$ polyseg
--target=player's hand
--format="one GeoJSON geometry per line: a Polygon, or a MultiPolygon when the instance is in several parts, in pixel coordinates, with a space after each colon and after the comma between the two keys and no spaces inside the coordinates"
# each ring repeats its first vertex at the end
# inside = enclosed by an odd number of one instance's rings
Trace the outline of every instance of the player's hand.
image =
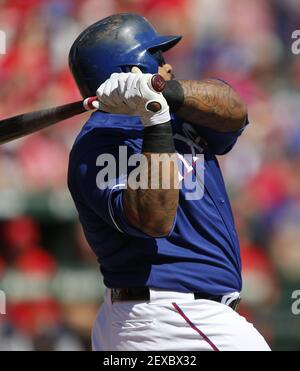
{"type": "Polygon", "coordinates": [[[97,91],[97,96],[100,103],[96,102],[97,108],[103,111],[111,113],[120,114],[136,115],[141,117],[141,120],[145,127],[161,124],[170,121],[169,107],[162,93],[157,92],[153,90],[150,83],[152,76],[151,74],[133,73],[113,73],[111,77],[102,84],[97,91]],[[146,107],[153,102],[157,102],[160,108],[158,112],[151,111],[146,107]]]}

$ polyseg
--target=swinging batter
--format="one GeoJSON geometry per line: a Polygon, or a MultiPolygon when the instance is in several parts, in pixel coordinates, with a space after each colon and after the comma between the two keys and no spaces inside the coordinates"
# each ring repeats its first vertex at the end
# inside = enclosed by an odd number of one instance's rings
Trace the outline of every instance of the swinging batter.
{"type": "Polygon", "coordinates": [[[70,67],[83,97],[93,96],[97,93],[99,102],[93,102],[97,111],[93,113],[78,136],[70,156],[68,183],[87,239],[98,259],[106,288],[105,298],[93,327],[92,340],[94,350],[150,351],[249,350],[269,350],[268,345],[255,328],[236,312],[242,286],[239,244],[229,201],[216,155],[224,155],[232,149],[248,122],[246,106],[236,92],[225,82],[215,79],[192,81],[176,81],[171,66],[165,62],[163,53],[180,42],[181,36],[160,36],[144,17],[134,14],[117,14],[100,21],[83,31],[73,45],[70,54],[70,67]],[[149,80],[154,73],[160,73],[168,82],[163,94],[153,91],[149,85],[149,80]],[[147,187],[142,187],[141,176],[146,173],[147,187]],[[150,111],[149,102],[155,102],[157,109],[150,111]],[[162,175],[167,175],[169,183],[165,188],[162,175]],[[126,149],[126,156],[120,156],[120,148],[126,149]],[[136,155],[143,155],[139,164],[136,155]],[[158,180],[159,187],[151,187],[158,180]],[[130,175],[137,183],[130,182],[130,175]]]}

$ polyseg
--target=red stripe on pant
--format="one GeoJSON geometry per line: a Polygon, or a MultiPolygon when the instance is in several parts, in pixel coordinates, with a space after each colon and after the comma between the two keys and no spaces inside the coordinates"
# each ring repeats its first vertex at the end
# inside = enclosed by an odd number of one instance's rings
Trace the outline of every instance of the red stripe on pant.
{"type": "Polygon", "coordinates": [[[211,347],[213,350],[214,351],[219,351],[219,350],[212,342],[201,330],[197,328],[194,324],[185,314],[179,307],[176,303],[172,303],[172,304],[175,309],[181,316],[189,325],[189,326],[199,334],[211,347]]]}

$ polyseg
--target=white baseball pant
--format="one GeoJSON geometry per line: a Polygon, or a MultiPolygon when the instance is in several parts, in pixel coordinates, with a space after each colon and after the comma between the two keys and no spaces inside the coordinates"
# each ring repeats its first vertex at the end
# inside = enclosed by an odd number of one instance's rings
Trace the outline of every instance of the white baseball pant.
{"type": "Polygon", "coordinates": [[[92,345],[94,351],[271,351],[264,339],[254,327],[241,316],[227,305],[209,300],[199,299],[195,300],[193,294],[154,289],[150,289],[150,301],[146,302],[129,301],[111,302],[111,290],[106,289],[104,301],[98,313],[92,332],[92,345]]]}

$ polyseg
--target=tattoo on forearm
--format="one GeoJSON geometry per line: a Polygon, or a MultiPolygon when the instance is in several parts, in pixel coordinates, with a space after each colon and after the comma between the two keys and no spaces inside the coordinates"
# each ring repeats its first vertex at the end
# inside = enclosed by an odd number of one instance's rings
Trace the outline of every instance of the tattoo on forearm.
{"type": "Polygon", "coordinates": [[[247,113],[247,110],[245,105],[237,93],[228,85],[220,80],[210,79],[198,81],[190,80],[181,80],[179,81],[184,91],[184,103],[178,111],[179,116],[193,124],[200,124],[202,125],[218,131],[225,132],[237,130],[242,127],[245,121],[247,113]]]}
{"type": "MultiPolygon", "coordinates": [[[[124,194],[124,204],[126,215],[130,223],[153,237],[157,237],[168,234],[168,232],[171,228],[177,211],[179,197],[178,182],[178,173],[176,159],[174,162],[174,154],[164,154],[142,153],[146,156],[148,165],[147,170],[148,183],[146,189],[132,189],[128,186],[124,194]],[[166,190],[163,177],[167,174],[164,173],[161,159],[161,155],[170,157],[170,166],[168,170],[169,186],[166,190]],[[152,187],[156,180],[158,186],[154,190],[152,187]]],[[[168,161],[165,157],[164,164],[168,161]]]]}

